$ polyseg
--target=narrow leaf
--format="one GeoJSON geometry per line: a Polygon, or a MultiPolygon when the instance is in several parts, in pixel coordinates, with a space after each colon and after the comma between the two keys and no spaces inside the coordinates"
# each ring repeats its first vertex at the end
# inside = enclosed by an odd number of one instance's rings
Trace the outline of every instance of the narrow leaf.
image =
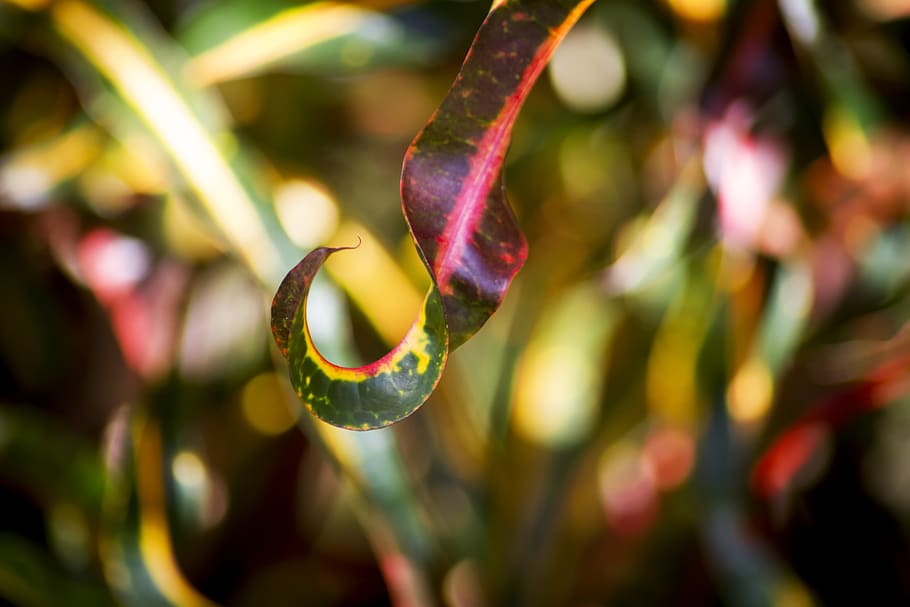
{"type": "Polygon", "coordinates": [[[425,63],[439,48],[439,41],[387,14],[364,6],[360,3],[318,2],[303,4],[282,2],[274,3],[248,0],[240,3],[214,4],[200,12],[182,32],[181,40],[195,56],[186,69],[192,82],[207,85],[249,76],[278,68],[283,70],[296,69],[336,74],[372,65],[425,63]],[[357,49],[358,53],[352,56],[349,49],[357,49]]]}
{"type": "Polygon", "coordinates": [[[452,88],[427,126],[410,147],[404,163],[402,181],[403,208],[416,244],[444,298],[451,347],[457,347],[477,331],[499,306],[512,279],[524,263],[527,253],[526,241],[504,196],[501,170],[515,119],[523,102],[558,43],[591,1],[548,2],[520,0],[496,4],[480,29],[452,88]]]}
{"type": "Polygon", "coordinates": [[[280,286],[272,306],[272,329],[281,352],[290,359],[292,384],[311,412],[327,422],[346,428],[367,430],[388,425],[412,413],[425,401],[439,380],[449,349],[461,345],[484,324],[499,306],[511,282],[527,257],[527,244],[503,192],[502,168],[514,121],[531,88],[563,36],[593,0],[542,1],[538,0],[497,1],[479,30],[461,70],[439,109],[408,149],[403,166],[401,188],[404,213],[419,252],[433,280],[421,312],[404,339],[390,353],[372,364],[353,369],[336,366],[322,357],[312,343],[305,319],[306,295],[313,278],[325,259],[339,249],[315,249],[290,272],[280,286]]]}
{"type": "Polygon", "coordinates": [[[311,412],[321,419],[345,428],[365,430],[386,426],[407,416],[423,403],[436,386],[447,356],[447,337],[441,299],[436,288],[429,289],[421,312],[404,338],[394,349],[374,363],[357,368],[340,367],[322,357],[312,342],[305,316],[307,295],[314,276],[327,257],[343,248],[322,247],[311,252],[290,272],[279,287],[272,305],[272,331],[280,350],[291,361],[291,381],[297,393],[311,412]]]}

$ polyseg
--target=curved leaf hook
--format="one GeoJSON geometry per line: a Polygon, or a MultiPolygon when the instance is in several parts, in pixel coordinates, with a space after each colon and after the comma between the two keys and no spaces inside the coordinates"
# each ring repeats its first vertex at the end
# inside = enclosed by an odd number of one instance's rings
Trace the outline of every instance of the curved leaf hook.
{"type": "Polygon", "coordinates": [[[527,243],[505,196],[502,181],[502,167],[514,123],[522,104],[559,42],[593,0],[497,0],[477,34],[457,78],[432,118],[411,144],[403,162],[401,189],[403,211],[418,251],[433,280],[417,319],[401,342],[381,359],[358,368],[344,368],[325,360],[312,343],[305,317],[307,293],[314,276],[329,255],[351,247],[315,249],[291,270],[280,285],[272,304],[272,331],[280,350],[290,361],[292,384],[309,410],[324,421],[345,428],[365,430],[386,426],[411,414],[429,397],[439,380],[449,352],[471,337],[497,309],[527,255],[527,243]]]}

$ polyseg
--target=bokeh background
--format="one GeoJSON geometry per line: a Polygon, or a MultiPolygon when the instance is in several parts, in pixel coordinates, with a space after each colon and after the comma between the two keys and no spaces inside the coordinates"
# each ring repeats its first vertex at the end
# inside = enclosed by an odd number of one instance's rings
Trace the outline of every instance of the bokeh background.
{"type": "Polygon", "coordinates": [[[0,21],[0,604],[21,606],[548,605],[795,607],[910,604],[910,101],[910,3],[905,0],[599,0],[569,35],[534,90],[515,128],[505,173],[509,196],[530,241],[530,256],[501,309],[475,338],[454,354],[437,393],[416,414],[390,429],[362,434],[334,430],[300,412],[268,330],[268,302],[283,274],[312,246],[362,242],[360,249],[332,258],[308,305],[319,349],[338,363],[368,362],[398,341],[413,318],[427,283],[400,212],[398,180],[403,152],[446,92],[489,5],[481,1],[288,2],[277,0],[2,0],[0,21]]]}

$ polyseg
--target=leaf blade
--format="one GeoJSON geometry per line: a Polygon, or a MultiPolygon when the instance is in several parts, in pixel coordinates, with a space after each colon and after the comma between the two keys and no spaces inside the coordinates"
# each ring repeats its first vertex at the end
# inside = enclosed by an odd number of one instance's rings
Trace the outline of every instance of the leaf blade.
{"type": "Polygon", "coordinates": [[[434,390],[441,376],[448,353],[446,328],[442,302],[437,289],[430,288],[418,316],[401,342],[384,356],[370,364],[354,368],[338,366],[321,356],[312,339],[306,320],[306,300],[313,278],[327,258],[334,253],[354,247],[321,247],[308,254],[287,276],[280,286],[272,303],[272,331],[279,349],[291,362],[291,383],[308,410],[317,417],[334,425],[353,430],[366,430],[384,427],[401,420],[415,411],[434,390]]]}
{"type": "Polygon", "coordinates": [[[481,27],[455,81],[436,113],[408,150],[402,172],[402,197],[404,213],[418,247],[444,298],[450,334],[450,347],[455,348],[473,335],[498,308],[511,282],[527,258],[527,243],[503,191],[502,169],[513,126],[520,109],[558,43],[593,0],[546,3],[522,1],[496,3],[481,27]]]}
{"type": "Polygon", "coordinates": [[[309,410],[328,423],[347,428],[365,430],[386,426],[412,413],[430,396],[441,375],[449,350],[458,347],[480,329],[500,305],[511,282],[527,258],[527,243],[504,193],[502,169],[513,126],[520,108],[559,42],[593,0],[542,2],[538,0],[497,1],[481,26],[459,74],[435,114],[409,147],[402,168],[401,191],[403,212],[420,255],[433,280],[419,316],[400,344],[375,363],[355,368],[338,367],[321,356],[311,340],[306,322],[306,292],[321,264],[338,249],[321,248],[312,252],[287,275],[279,288],[272,309],[272,329],[279,347],[290,361],[292,383],[309,410]]]}

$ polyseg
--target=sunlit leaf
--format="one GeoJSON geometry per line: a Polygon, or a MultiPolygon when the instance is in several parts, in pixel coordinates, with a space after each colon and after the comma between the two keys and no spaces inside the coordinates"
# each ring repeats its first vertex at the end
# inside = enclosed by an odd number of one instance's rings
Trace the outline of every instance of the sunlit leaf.
{"type": "MultiPolygon", "coordinates": [[[[204,110],[221,107],[215,100],[199,93],[189,96],[187,86],[172,75],[136,36],[106,12],[88,4],[73,0],[57,4],[50,10],[53,24],[63,39],[82,54],[161,143],[225,239],[258,275],[270,280],[277,277],[282,258],[293,248],[268,206],[264,195],[245,176],[236,157],[223,142],[231,140],[223,128],[212,128],[212,117],[206,117],[204,110]]],[[[134,19],[133,29],[146,35],[151,44],[164,44],[155,38],[147,24],[134,19]]]]}
{"type": "Polygon", "coordinates": [[[424,63],[431,59],[440,44],[423,31],[409,28],[398,19],[357,4],[334,2],[317,2],[300,5],[280,3],[239,2],[227,4],[216,3],[193,19],[180,37],[195,57],[187,67],[190,78],[199,84],[211,84],[277,69],[305,70],[331,74],[378,65],[424,63]]]}
{"type": "Polygon", "coordinates": [[[273,330],[280,349],[290,359],[292,384],[309,409],[321,419],[343,427],[365,430],[385,426],[406,417],[424,402],[439,380],[449,348],[456,348],[474,334],[498,308],[511,281],[526,259],[528,246],[502,190],[502,168],[513,125],[523,102],[555,48],[592,0],[547,4],[521,1],[496,3],[479,31],[454,84],[431,120],[410,146],[402,170],[401,189],[404,213],[419,251],[434,281],[420,314],[400,344],[380,360],[356,369],[339,367],[324,359],[311,343],[305,317],[307,289],[323,261],[338,249],[321,248],[312,252],[289,273],[278,290],[272,308],[273,330]]]}

